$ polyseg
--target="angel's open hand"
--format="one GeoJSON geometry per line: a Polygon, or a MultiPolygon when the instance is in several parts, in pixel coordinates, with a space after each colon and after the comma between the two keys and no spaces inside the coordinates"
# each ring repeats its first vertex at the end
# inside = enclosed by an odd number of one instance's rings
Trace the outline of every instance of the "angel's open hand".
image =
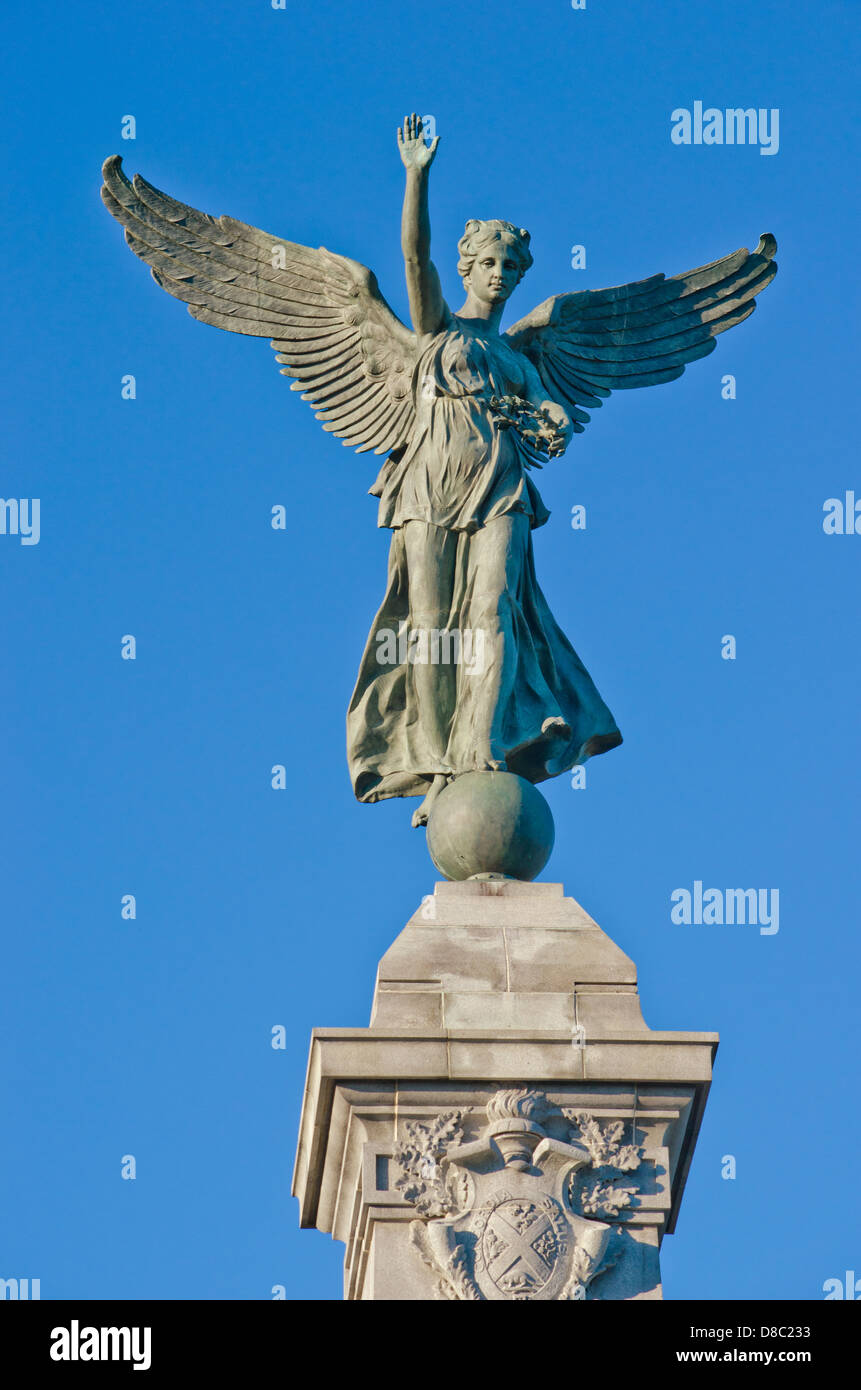
{"type": "Polygon", "coordinates": [[[429,147],[425,142],[421,117],[414,113],[404,119],[403,128],[399,127],[397,133],[399,150],[402,161],[407,169],[415,169],[420,170],[428,168],[434,159],[439,141],[438,135],[429,147]]]}

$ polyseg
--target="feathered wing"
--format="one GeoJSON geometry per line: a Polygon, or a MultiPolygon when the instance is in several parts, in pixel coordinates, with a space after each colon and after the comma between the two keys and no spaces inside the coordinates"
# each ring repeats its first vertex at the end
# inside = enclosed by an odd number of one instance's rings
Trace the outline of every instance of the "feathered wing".
{"type": "Polygon", "coordinates": [[[121,168],[121,156],[112,156],[103,165],[102,197],[110,213],[126,228],[126,240],[137,256],[150,265],[154,279],[170,294],[186,303],[195,319],[230,331],[271,339],[284,375],[297,379],[290,385],[312,404],[325,429],[361,452],[389,453],[406,443],[414,417],[411,381],[417,354],[415,335],[396,317],[380,293],[373,273],[360,263],[327,251],[284,241],[227,216],[212,218],[163,194],[138,175],[130,183],[121,168]]]}
{"type": "Polygon", "coordinates": [[[752,253],[744,248],[712,263],[668,279],[662,274],[630,284],[599,290],[573,292],[549,298],[507,331],[509,343],[533,361],[550,396],[568,410],[579,433],[591,417],[582,407],[597,408],[613,390],[637,388],[667,382],[683,374],[685,365],[713,351],[716,335],[747,318],[755,309],[755,297],[777,274],[775,237],[766,233],[752,253]]]}

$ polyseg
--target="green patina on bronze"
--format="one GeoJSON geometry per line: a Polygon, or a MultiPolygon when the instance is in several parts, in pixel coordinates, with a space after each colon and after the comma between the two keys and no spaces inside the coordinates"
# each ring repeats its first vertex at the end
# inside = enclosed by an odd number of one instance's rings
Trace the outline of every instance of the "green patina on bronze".
{"type": "Polygon", "coordinates": [[[422,795],[413,823],[426,824],[434,801],[452,780],[469,771],[508,771],[536,784],[621,743],[621,734],[587,671],[553,617],[535,577],[532,533],[549,515],[529,473],[545,459],[558,456],[612,391],[668,382],[715,347],[714,337],[753,313],[755,297],[776,274],[774,237],[682,275],[554,296],[500,335],[503,306],[532,261],[527,230],[506,222],[469,220],[457,251],[467,299],[455,314],[446,303],[430,253],[428,178],[439,140],[428,146],[415,114],[398,130],[398,145],[407,174],[401,233],[413,330],[391,312],[370,269],[346,257],[279,239],[231,218],[207,216],[161,193],[139,176],[128,182],[117,155],[105,162],[102,198],[156,281],[202,321],[231,331],[270,339],[283,370],[329,431],[351,448],[387,456],[371,492],[380,499],[378,525],[392,529],[387,591],[368,637],[347,719],[348,760],[355,794],[362,801],[422,795]]]}
{"type": "Polygon", "coordinates": [[[505,771],[467,773],[451,780],[436,799],[426,827],[428,851],[436,867],[450,880],[460,881],[472,878],[499,877],[527,881],[535,879],[547,863],[554,844],[555,834],[552,814],[546,800],[529,781],[505,771]]]}

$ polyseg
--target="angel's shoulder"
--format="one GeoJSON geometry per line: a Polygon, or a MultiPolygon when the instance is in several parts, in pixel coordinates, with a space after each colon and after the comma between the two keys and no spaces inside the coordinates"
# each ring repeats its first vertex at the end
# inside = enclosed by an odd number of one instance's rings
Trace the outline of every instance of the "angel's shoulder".
{"type": "Polygon", "coordinates": [[[442,311],[437,326],[423,333],[417,335],[418,353],[424,352],[430,346],[458,334],[462,331],[456,316],[452,312],[447,304],[443,303],[442,311]]]}
{"type": "Polygon", "coordinates": [[[451,309],[447,302],[443,299],[438,332],[447,333],[458,332],[462,331],[462,326],[457,316],[451,309]]]}

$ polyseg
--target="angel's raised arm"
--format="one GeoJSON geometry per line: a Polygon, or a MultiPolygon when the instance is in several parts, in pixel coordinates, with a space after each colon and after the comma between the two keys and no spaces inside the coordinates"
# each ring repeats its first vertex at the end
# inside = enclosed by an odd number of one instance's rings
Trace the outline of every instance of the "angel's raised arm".
{"type": "Polygon", "coordinates": [[[402,243],[410,308],[413,325],[417,334],[434,333],[440,328],[445,312],[445,306],[438,274],[430,258],[430,225],[428,201],[429,170],[440,138],[435,138],[429,148],[425,143],[421,118],[414,113],[404,120],[403,127],[398,129],[398,144],[401,157],[406,169],[406,184],[402,218],[402,243]]]}

